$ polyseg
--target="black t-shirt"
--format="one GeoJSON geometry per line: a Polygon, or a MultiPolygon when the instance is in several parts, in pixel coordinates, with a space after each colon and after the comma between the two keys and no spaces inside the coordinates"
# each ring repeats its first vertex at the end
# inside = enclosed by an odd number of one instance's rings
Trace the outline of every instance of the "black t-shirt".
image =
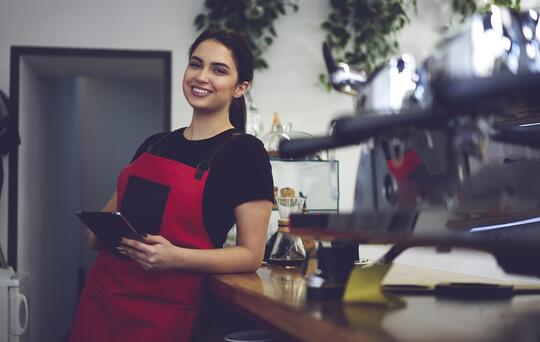
{"type": "MultiPolygon", "coordinates": [[[[208,235],[215,247],[222,247],[229,231],[235,223],[234,208],[240,204],[255,200],[273,200],[273,182],[269,158],[261,141],[251,135],[245,134],[239,134],[223,148],[212,162],[203,195],[203,215],[205,227],[208,235]]],[[[201,140],[187,140],[183,134],[185,127],[172,132],[164,132],[149,137],[137,150],[132,160],[136,159],[152,145],[156,143],[153,152],[163,157],[174,160],[193,167],[204,161],[230,136],[240,132],[235,129],[230,129],[210,138],[201,140]]]]}

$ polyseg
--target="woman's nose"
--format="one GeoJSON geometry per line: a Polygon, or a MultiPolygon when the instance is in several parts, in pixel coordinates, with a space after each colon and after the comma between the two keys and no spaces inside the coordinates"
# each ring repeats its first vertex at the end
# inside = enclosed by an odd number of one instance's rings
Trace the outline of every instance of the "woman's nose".
{"type": "Polygon", "coordinates": [[[207,69],[203,68],[202,69],[201,68],[196,76],[196,80],[202,83],[207,83],[209,79],[209,74],[207,69]]]}

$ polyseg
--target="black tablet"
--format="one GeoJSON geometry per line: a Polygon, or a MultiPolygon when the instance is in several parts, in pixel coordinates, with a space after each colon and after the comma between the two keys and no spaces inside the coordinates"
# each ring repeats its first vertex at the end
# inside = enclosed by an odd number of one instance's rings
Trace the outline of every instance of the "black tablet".
{"type": "Polygon", "coordinates": [[[125,237],[142,241],[143,239],[140,233],[136,231],[133,227],[120,212],[97,212],[83,211],[76,214],[83,222],[96,236],[105,246],[112,248],[116,247],[122,237],[125,237]]]}

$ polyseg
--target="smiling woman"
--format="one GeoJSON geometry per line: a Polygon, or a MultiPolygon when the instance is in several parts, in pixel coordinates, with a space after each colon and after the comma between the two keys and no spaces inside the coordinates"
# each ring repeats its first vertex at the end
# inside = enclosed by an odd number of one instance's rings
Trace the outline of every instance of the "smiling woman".
{"type": "MultiPolygon", "coordinates": [[[[239,76],[234,59],[230,50],[220,43],[214,40],[205,40],[198,45],[195,51],[191,53],[190,60],[185,72],[183,82],[183,92],[188,102],[194,109],[194,114],[198,115],[209,114],[222,111],[226,112],[231,103],[231,98],[234,101],[243,100],[243,95],[247,90],[250,80],[246,80],[239,82],[239,76]]],[[[233,112],[228,115],[242,115],[242,113],[237,113],[233,107],[233,112]]]]}
{"type": "Polygon", "coordinates": [[[245,134],[245,95],[253,76],[253,57],[243,41],[237,34],[223,31],[205,32],[198,37],[189,50],[189,61],[184,74],[182,90],[193,111],[189,127],[150,136],[137,150],[131,162],[119,173],[117,189],[104,210],[109,211],[120,210],[139,232],[147,235],[142,242],[123,238],[119,246],[112,250],[102,249],[102,244],[89,232],[90,247],[101,250],[83,291],[72,331],[71,341],[188,341],[202,303],[203,273],[252,272],[260,266],[263,257],[267,226],[272,206],[273,184],[269,159],[261,142],[252,136],[245,134]],[[228,232],[235,223],[237,228],[237,247],[221,248],[228,232]]]}
{"type": "Polygon", "coordinates": [[[187,100],[194,109],[194,118],[206,112],[221,112],[220,118],[228,111],[228,119],[234,127],[244,133],[246,118],[246,104],[244,95],[253,79],[253,73],[254,63],[253,56],[245,41],[238,36],[230,33],[222,34],[228,31],[204,31],[196,40],[189,49],[190,60],[185,72],[183,82],[183,91],[187,100]],[[209,99],[214,107],[198,107],[196,102],[192,102],[198,94],[206,98],[205,92],[209,92],[209,99]]]}

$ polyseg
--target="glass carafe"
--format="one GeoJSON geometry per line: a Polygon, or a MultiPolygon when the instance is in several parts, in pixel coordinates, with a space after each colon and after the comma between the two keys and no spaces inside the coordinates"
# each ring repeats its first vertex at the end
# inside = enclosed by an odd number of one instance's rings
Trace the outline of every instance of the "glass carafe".
{"type": "MultiPolygon", "coordinates": [[[[290,267],[301,266],[306,257],[306,254],[304,246],[300,237],[287,234],[286,232],[278,231],[269,259],[269,263],[277,266],[290,267]]],[[[277,221],[281,231],[285,229],[288,225],[289,214],[300,213],[303,207],[304,198],[300,197],[278,197],[276,200],[280,217],[281,219],[277,221]]]]}

